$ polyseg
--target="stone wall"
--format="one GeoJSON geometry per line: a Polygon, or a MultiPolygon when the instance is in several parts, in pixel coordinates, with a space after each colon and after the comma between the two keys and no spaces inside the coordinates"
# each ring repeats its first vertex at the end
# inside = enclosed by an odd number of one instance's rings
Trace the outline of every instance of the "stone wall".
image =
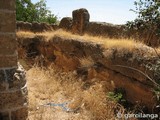
{"type": "Polygon", "coordinates": [[[157,47],[160,43],[160,37],[155,34],[153,34],[151,35],[149,30],[134,30],[130,29],[130,30],[125,28],[125,25],[114,25],[109,23],[101,22],[89,22],[89,20],[90,16],[88,11],[86,9],[82,8],[80,9],[74,10],[72,13],[72,18],[70,17],[65,17],[61,20],[59,25],[51,25],[44,23],[40,23],[32,22],[34,23],[21,22],[17,22],[17,30],[20,31],[20,30],[25,31],[42,32],[47,31],[60,29],[61,28],[67,31],[69,31],[75,34],[77,34],[82,35],[86,33],[93,36],[102,36],[112,38],[126,38],[138,40],[142,42],[143,42],[149,46],[157,47]]]}
{"type": "Polygon", "coordinates": [[[72,18],[66,17],[61,20],[59,26],[59,28],[61,28],[65,30],[70,31],[75,34],[78,34],[83,35],[85,33],[95,36],[103,36],[113,38],[118,38],[126,36],[125,34],[124,25],[115,25],[103,22],[89,22],[90,16],[90,15],[87,9],[82,8],[80,9],[74,10],[72,13],[72,18]]]}
{"type": "Polygon", "coordinates": [[[18,64],[17,59],[17,52],[16,47],[17,49],[16,32],[16,21],[15,0],[0,0],[0,50],[0,120],[25,120],[27,117],[27,99],[26,97],[27,93],[25,76],[25,72],[22,66],[18,64]]]}
{"type": "Polygon", "coordinates": [[[151,34],[151,31],[147,29],[145,30],[139,30],[127,29],[126,30],[125,25],[115,25],[103,22],[89,22],[89,17],[90,17],[89,13],[86,9],[82,8],[83,9],[74,10],[72,13],[72,18],[69,19],[63,18],[60,22],[60,26],[64,26],[60,28],[62,28],[66,30],[70,31],[73,33],[79,34],[82,35],[85,33],[95,36],[103,36],[111,38],[126,38],[138,40],[145,43],[146,44],[150,46],[156,47],[160,44],[160,40],[159,36],[156,35],[156,33],[151,34]],[[73,27],[68,27],[68,26],[72,26],[73,27]],[[65,19],[65,21],[63,20],[65,19]],[[71,22],[68,22],[69,21],[71,22]]]}
{"type": "Polygon", "coordinates": [[[125,37],[125,32],[123,28],[123,25],[115,25],[103,22],[91,22],[87,25],[89,26],[85,29],[85,33],[96,36],[103,36],[111,38],[118,38],[125,37]]]}
{"type": "Polygon", "coordinates": [[[21,21],[17,21],[16,26],[17,31],[27,31],[38,32],[42,32],[54,30],[58,29],[58,26],[54,24],[40,23],[36,22],[30,23],[21,21]]]}

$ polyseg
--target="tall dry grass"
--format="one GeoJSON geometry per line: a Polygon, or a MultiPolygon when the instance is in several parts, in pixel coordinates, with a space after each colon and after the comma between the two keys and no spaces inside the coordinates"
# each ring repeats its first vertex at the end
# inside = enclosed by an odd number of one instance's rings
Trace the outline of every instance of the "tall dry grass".
{"type": "Polygon", "coordinates": [[[29,119],[32,120],[115,120],[117,119],[115,114],[114,113],[115,108],[116,110],[117,105],[118,104],[112,101],[111,101],[107,98],[105,88],[103,83],[94,80],[92,85],[87,89],[83,89],[86,84],[87,83],[83,81],[71,72],[67,73],[63,72],[55,67],[54,68],[53,66],[48,69],[44,69],[36,67],[34,67],[28,71],[27,72],[28,85],[29,111],[29,119]],[[61,107],[46,107],[41,105],[43,105],[50,102],[55,103],[61,103],[68,102],[67,108],[68,107],[71,111],[69,112],[63,111],[61,107]]]}
{"type": "Polygon", "coordinates": [[[82,36],[74,34],[70,33],[72,32],[67,32],[61,29],[59,29],[59,30],[47,32],[37,33],[35,33],[27,31],[21,31],[17,32],[17,36],[20,37],[29,37],[40,36],[44,36],[46,38],[46,42],[47,41],[51,39],[55,36],[57,36],[67,39],[73,39],[86,42],[92,42],[98,44],[102,44],[107,48],[114,48],[112,47],[121,48],[125,48],[131,50],[136,46],[138,45],[142,45],[143,43],[135,41],[136,40],[123,38],[118,39],[114,39],[108,38],[101,36],[93,36],[86,34],[82,36]]]}

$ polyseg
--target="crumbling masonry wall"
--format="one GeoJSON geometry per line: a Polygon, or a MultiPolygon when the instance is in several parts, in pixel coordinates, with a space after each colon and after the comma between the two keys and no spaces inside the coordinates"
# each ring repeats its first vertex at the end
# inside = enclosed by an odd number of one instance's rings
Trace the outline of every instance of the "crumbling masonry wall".
{"type": "Polygon", "coordinates": [[[16,17],[15,4],[15,0],[0,0],[0,120],[26,120],[27,116],[27,97],[26,99],[27,94],[25,72],[22,66],[18,64],[17,57],[17,53],[16,46],[17,48],[16,35],[16,17]]]}

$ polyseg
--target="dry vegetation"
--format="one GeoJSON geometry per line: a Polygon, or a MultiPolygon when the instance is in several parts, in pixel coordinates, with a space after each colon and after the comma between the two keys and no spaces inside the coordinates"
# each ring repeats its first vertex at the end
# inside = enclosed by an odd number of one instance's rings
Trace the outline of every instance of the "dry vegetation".
{"type": "Polygon", "coordinates": [[[94,43],[92,45],[96,44],[100,44],[101,45],[105,48],[110,49],[117,49],[118,51],[122,51],[122,55],[124,51],[125,52],[129,52],[136,53],[138,51],[139,53],[146,54],[146,52],[148,53],[147,56],[157,56],[157,53],[160,53],[160,47],[152,49],[154,48],[149,47],[142,42],[134,40],[135,39],[128,39],[124,38],[114,39],[113,37],[113,39],[101,36],[93,36],[86,34],[82,36],[74,34],[70,33],[72,32],[65,31],[61,29],[58,29],[60,30],[44,32],[40,33],[35,33],[28,31],[21,31],[17,32],[17,36],[20,38],[32,38],[36,36],[41,36],[45,37],[46,42],[47,41],[52,40],[52,39],[54,36],[58,36],[65,39],[66,40],[75,40],[83,42],[90,42],[94,43]],[[156,49],[156,53],[155,51],[156,49]],[[145,53],[142,53],[143,52],[145,53]]]}
{"type": "Polygon", "coordinates": [[[35,33],[27,31],[21,31],[17,32],[17,36],[22,37],[32,37],[30,38],[37,36],[42,36],[46,37],[46,40],[50,40],[51,39],[55,36],[59,36],[66,39],[75,39],[81,41],[88,42],[92,42],[98,44],[103,44],[106,48],[110,48],[114,47],[119,48],[126,48],[131,50],[133,48],[137,45],[141,45],[143,44],[132,39],[112,39],[100,36],[91,36],[87,34],[86,34],[82,36],[77,35],[70,33],[72,32],[67,32],[63,30],[59,29],[59,30],[47,32],[39,33],[35,33]]]}
{"type": "MultiPolygon", "coordinates": [[[[114,110],[119,110],[122,114],[125,111],[123,107],[117,103],[110,100],[107,96],[107,89],[105,85],[104,81],[97,80],[96,78],[88,81],[83,81],[79,75],[78,77],[75,71],[66,73],[56,68],[54,65],[47,69],[41,68],[35,66],[29,70],[27,72],[29,100],[29,119],[32,120],[116,120],[117,118],[114,110]],[[48,103],[52,103],[61,104],[67,102],[66,106],[70,111],[64,111],[62,107],[58,106],[43,106],[48,103]]],[[[133,40],[123,39],[112,39],[101,37],[95,37],[87,35],[87,34],[82,36],[76,35],[72,35],[74,34],[61,30],[56,31],[39,33],[35,33],[24,31],[17,32],[17,36],[21,38],[28,37],[42,36],[46,38],[46,41],[51,40],[54,36],[58,36],[67,39],[75,39],[83,42],[91,42],[104,45],[104,47],[109,48],[126,49],[130,51],[137,47],[141,48],[146,45],[139,42],[133,40]]],[[[94,61],[89,57],[85,58],[81,58],[80,61],[81,67],[90,67],[94,65],[94,61]]]]}
{"type": "MultiPolygon", "coordinates": [[[[111,101],[107,97],[107,95],[104,84],[103,82],[99,82],[95,79],[91,80],[90,83],[83,81],[74,74],[76,73],[72,72],[66,73],[59,70],[55,67],[51,66],[48,70],[36,67],[34,67],[27,72],[28,85],[29,95],[29,119],[32,120],[116,120],[114,110],[120,106],[115,102],[111,101]],[[51,103],[59,103],[57,104],[68,102],[68,104],[66,105],[69,110],[68,112],[63,110],[62,108],[57,106],[53,107],[49,107],[43,106],[44,104],[51,103]]],[[[123,110],[122,106],[120,109],[123,110]]]]}

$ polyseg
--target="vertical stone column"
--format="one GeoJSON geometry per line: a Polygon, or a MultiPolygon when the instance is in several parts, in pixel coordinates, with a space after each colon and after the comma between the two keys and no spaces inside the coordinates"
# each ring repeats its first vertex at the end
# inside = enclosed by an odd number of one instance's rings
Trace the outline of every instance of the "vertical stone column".
{"type": "Polygon", "coordinates": [[[0,0],[0,120],[26,120],[27,116],[27,97],[26,99],[27,94],[25,72],[21,65],[18,64],[17,57],[17,53],[16,49],[17,45],[16,38],[16,17],[15,4],[15,0],[0,0]]]}
{"type": "Polygon", "coordinates": [[[84,31],[89,23],[89,20],[90,16],[87,10],[83,8],[82,9],[74,10],[72,13],[73,20],[72,27],[72,32],[78,34],[82,35],[84,32],[84,31]]]}

